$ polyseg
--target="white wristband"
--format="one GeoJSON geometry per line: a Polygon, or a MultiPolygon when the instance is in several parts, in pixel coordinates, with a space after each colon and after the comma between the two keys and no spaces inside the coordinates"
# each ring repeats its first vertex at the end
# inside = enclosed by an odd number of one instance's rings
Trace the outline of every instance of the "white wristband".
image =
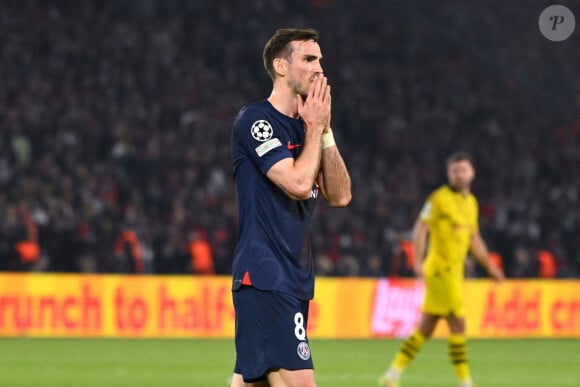
{"type": "Polygon", "coordinates": [[[322,136],[322,149],[324,149],[336,145],[332,130],[330,127],[322,136]]]}

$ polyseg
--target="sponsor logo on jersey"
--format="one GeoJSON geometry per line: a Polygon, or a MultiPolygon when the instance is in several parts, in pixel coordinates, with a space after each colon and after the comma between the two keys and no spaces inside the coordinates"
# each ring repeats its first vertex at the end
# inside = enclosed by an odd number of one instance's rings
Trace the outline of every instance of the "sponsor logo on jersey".
{"type": "Polygon", "coordinates": [[[287,147],[290,151],[291,150],[295,149],[301,146],[301,144],[291,144],[290,140],[289,142],[288,140],[287,147]]]}
{"type": "Polygon", "coordinates": [[[310,197],[313,199],[317,198],[319,193],[319,188],[317,187],[313,187],[311,191],[311,193],[310,197]]]}
{"type": "Polygon", "coordinates": [[[298,344],[297,351],[298,356],[303,360],[307,360],[310,359],[310,351],[308,343],[304,341],[303,341],[298,344]]]}
{"type": "Polygon", "coordinates": [[[310,198],[313,199],[317,198],[319,193],[319,188],[318,177],[316,181],[315,181],[312,189],[311,192],[310,198]]]}

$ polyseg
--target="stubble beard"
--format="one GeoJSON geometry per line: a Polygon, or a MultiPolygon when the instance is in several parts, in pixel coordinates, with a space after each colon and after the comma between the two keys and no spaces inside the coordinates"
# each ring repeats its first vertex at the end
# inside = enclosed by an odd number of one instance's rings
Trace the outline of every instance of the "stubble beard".
{"type": "Polygon", "coordinates": [[[295,96],[297,94],[301,96],[304,101],[307,99],[308,92],[307,88],[306,91],[301,85],[296,82],[292,80],[289,80],[288,83],[289,88],[290,88],[295,96]]]}
{"type": "Polygon", "coordinates": [[[460,181],[455,181],[450,184],[454,190],[459,191],[470,191],[470,182],[469,182],[462,180],[458,180],[460,181]]]}

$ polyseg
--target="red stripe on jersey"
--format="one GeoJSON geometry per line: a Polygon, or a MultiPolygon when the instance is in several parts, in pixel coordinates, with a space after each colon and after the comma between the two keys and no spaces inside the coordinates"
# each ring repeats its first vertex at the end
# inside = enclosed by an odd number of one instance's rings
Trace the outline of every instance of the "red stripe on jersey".
{"type": "Polygon", "coordinates": [[[242,282],[242,285],[250,285],[251,287],[252,283],[248,271],[245,272],[242,282]]]}

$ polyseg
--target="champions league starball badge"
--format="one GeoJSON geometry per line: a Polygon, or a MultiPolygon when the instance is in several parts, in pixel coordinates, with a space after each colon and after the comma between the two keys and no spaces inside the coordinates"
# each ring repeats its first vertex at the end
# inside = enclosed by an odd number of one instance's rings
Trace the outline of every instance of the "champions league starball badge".
{"type": "Polygon", "coordinates": [[[270,123],[264,120],[258,120],[252,124],[251,130],[251,134],[254,139],[258,141],[263,142],[268,140],[272,137],[273,133],[273,129],[270,123]]]}

